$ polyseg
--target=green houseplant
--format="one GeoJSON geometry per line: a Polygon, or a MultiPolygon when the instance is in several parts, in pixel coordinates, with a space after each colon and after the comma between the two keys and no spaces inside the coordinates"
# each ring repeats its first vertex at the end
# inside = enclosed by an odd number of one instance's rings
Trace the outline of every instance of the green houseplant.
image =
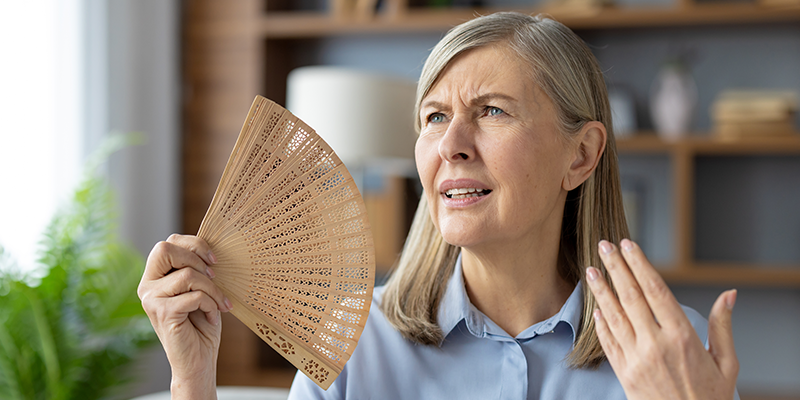
{"type": "Polygon", "coordinates": [[[85,175],[68,204],[58,211],[45,231],[41,244],[37,278],[32,274],[19,272],[11,259],[0,250],[0,399],[93,399],[107,397],[114,387],[126,381],[124,367],[131,362],[141,348],[155,342],[154,333],[136,295],[136,289],[144,267],[144,260],[136,250],[120,243],[115,234],[114,202],[108,183],[98,171],[98,166],[112,152],[130,142],[130,137],[114,137],[88,163],[85,175]]]}

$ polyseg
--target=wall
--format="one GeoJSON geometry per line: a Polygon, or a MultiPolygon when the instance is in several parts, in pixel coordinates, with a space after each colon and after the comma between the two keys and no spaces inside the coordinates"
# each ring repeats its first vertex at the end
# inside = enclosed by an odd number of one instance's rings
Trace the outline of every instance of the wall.
{"type": "MultiPolygon", "coordinates": [[[[180,5],[178,1],[144,0],[85,0],[87,64],[85,73],[87,77],[87,147],[90,151],[110,132],[139,132],[144,138],[144,144],[125,149],[111,158],[109,172],[120,206],[120,233],[123,239],[131,243],[146,256],[155,243],[178,230],[180,109],[179,97],[180,5]]],[[[120,391],[123,398],[169,389],[170,369],[160,345],[141,355],[133,371],[139,382],[120,391]]]]}

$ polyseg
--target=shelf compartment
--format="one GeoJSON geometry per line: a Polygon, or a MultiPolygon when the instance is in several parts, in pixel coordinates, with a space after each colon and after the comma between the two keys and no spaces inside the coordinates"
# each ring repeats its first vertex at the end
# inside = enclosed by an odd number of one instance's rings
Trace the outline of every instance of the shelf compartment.
{"type": "Polygon", "coordinates": [[[739,262],[753,264],[800,264],[800,210],[797,205],[800,194],[800,155],[779,154],[765,155],[750,155],[755,151],[764,149],[754,149],[748,154],[702,154],[695,157],[695,176],[694,193],[695,213],[692,223],[694,230],[694,250],[692,258],[698,262],[739,262]]]}

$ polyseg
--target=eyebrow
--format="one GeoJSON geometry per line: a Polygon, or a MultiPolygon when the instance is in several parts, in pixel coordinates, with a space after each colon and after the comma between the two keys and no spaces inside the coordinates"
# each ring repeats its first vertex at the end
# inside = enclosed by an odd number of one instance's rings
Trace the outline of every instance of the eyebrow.
{"type": "Polygon", "coordinates": [[[470,102],[474,105],[484,103],[489,100],[494,99],[500,99],[508,101],[517,101],[514,97],[506,94],[495,92],[491,92],[477,97],[470,102]]]}
{"type": "MultiPolygon", "coordinates": [[[[470,101],[471,105],[475,105],[484,103],[492,99],[500,99],[508,101],[517,101],[514,97],[501,93],[495,92],[491,92],[479,96],[475,98],[470,101]]],[[[430,100],[422,103],[421,108],[432,107],[438,109],[446,109],[447,107],[445,104],[434,100],[430,100]]]]}

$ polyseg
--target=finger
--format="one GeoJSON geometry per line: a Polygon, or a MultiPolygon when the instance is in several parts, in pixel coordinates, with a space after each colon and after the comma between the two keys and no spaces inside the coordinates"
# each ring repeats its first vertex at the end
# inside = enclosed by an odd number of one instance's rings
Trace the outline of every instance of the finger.
{"type": "Polygon", "coordinates": [[[165,315],[164,319],[168,321],[173,318],[175,322],[180,323],[187,319],[189,314],[198,310],[202,311],[205,314],[207,322],[213,325],[218,325],[219,321],[219,315],[217,305],[214,300],[202,292],[189,292],[181,295],[168,298],[165,303],[166,308],[173,311],[173,315],[165,315]]]}
{"type": "Polygon", "coordinates": [[[624,352],[610,330],[606,321],[603,317],[601,309],[596,309],[593,314],[595,322],[595,329],[602,348],[612,367],[616,371],[624,370],[626,361],[624,352]]]}
{"type": "Polygon", "coordinates": [[[217,286],[206,276],[190,268],[186,268],[175,272],[165,277],[159,282],[159,286],[155,289],[157,297],[174,297],[185,293],[194,292],[202,292],[216,303],[218,310],[225,312],[230,311],[231,307],[231,303],[218,286],[217,286]]]}
{"type": "Polygon", "coordinates": [[[730,379],[735,379],[738,374],[739,369],[739,365],[735,350],[732,329],[732,312],[738,292],[734,289],[722,293],[713,305],[709,318],[709,351],[724,376],[730,379]]]}
{"type": "Polygon", "coordinates": [[[206,264],[211,265],[215,264],[217,260],[210,247],[204,239],[193,235],[188,235],[172,234],[167,240],[167,242],[175,244],[188,250],[198,255],[206,264]]]}
{"type": "Polygon", "coordinates": [[[624,310],[606,282],[600,275],[598,270],[593,267],[588,267],[586,273],[590,289],[595,297],[610,331],[616,339],[618,343],[625,345],[635,345],[636,336],[632,326],[630,324],[624,310]]]}
{"type": "Polygon", "coordinates": [[[188,249],[170,242],[163,241],[156,244],[149,254],[143,276],[143,280],[155,280],[160,279],[168,274],[174,269],[182,269],[188,267],[210,277],[214,277],[205,261],[194,252],[188,249]]]}
{"type": "Polygon", "coordinates": [[[210,317],[209,314],[205,313],[200,310],[196,310],[196,311],[188,314],[188,319],[201,334],[206,338],[210,339],[208,330],[219,329],[219,326],[222,322],[219,312],[215,311],[214,313],[217,317],[210,317]],[[213,318],[210,322],[209,318],[213,318]]]}
{"type": "Polygon", "coordinates": [[[661,276],[649,262],[639,246],[632,241],[624,238],[620,243],[621,253],[639,285],[646,300],[660,326],[672,328],[689,325],[688,319],[669,288],[661,276]]]}
{"type": "Polygon", "coordinates": [[[650,332],[657,329],[657,324],[654,318],[649,304],[644,296],[639,284],[629,268],[627,263],[618,249],[614,244],[602,239],[598,244],[600,257],[605,265],[618,296],[620,304],[625,311],[632,325],[637,332],[650,332]]]}

